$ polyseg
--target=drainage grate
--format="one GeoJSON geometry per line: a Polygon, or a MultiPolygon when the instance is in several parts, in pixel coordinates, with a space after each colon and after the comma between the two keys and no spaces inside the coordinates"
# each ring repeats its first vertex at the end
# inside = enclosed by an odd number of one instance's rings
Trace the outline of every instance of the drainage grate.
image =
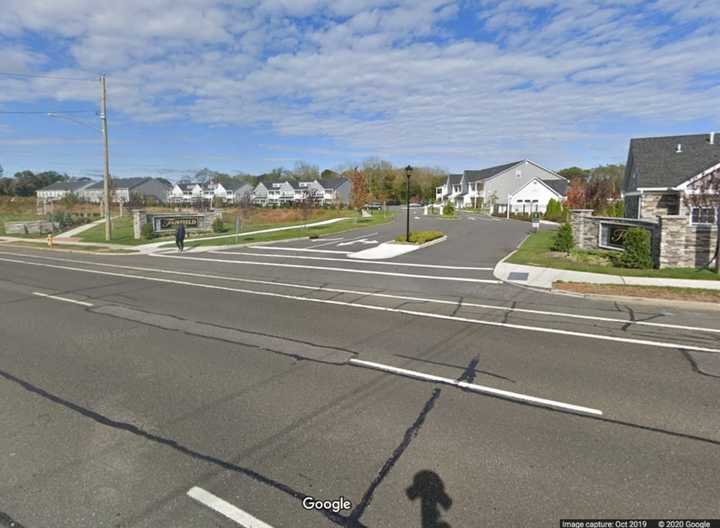
{"type": "Polygon", "coordinates": [[[524,281],[528,280],[529,274],[530,273],[524,272],[511,272],[508,276],[508,280],[523,281],[524,281]]]}

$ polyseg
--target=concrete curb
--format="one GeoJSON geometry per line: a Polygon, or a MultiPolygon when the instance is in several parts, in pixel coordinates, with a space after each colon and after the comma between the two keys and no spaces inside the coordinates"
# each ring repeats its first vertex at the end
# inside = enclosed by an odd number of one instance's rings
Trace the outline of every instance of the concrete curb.
{"type": "Polygon", "coordinates": [[[552,289],[549,293],[577,298],[582,298],[592,300],[601,300],[628,303],[653,305],[670,306],[711,311],[720,311],[720,304],[712,302],[674,300],[668,299],[629,296],[598,294],[592,294],[572,292],[559,289],[552,289]]]}
{"type": "Polygon", "coordinates": [[[419,250],[446,241],[448,237],[445,234],[444,236],[421,245],[407,244],[400,244],[393,242],[385,242],[375,247],[348,254],[348,257],[363,260],[380,260],[392,258],[419,250]],[[395,247],[397,246],[401,247],[404,251],[389,250],[390,247],[395,247]],[[383,249],[388,249],[388,255],[382,256],[383,249]],[[374,253],[380,253],[381,256],[372,256],[374,253]]]}

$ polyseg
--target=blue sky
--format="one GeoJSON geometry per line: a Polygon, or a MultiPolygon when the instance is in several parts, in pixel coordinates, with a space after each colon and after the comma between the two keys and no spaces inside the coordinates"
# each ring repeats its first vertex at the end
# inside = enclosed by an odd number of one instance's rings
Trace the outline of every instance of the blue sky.
{"type": "Polygon", "coordinates": [[[0,74],[0,162],[10,174],[23,169],[64,171],[71,175],[98,177],[103,166],[98,117],[98,73],[107,73],[110,108],[111,172],[118,176],[164,176],[174,180],[205,167],[228,172],[258,173],[304,160],[326,169],[358,164],[368,157],[381,157],[399,165],[429,165],[459,172],[528,157],[550,168],[625,162],[629,137],[720,131],[720,11],[715,0],[508,0],[500,2],[477,0],[222,0],[4,0],[0,24],[0,72],[26,74],[22,76],[0,74]],[[42,112],[55,110],[80,112],[53,119],[42,112]]]}

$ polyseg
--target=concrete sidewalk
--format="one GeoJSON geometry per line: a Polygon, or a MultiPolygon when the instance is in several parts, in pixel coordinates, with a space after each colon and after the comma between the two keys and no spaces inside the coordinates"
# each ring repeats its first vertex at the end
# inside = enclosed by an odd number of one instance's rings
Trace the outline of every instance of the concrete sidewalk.
{"type": "Polygon", "coordinates": [[[659,278],[628,276],[584,272],[506,263],[504,259],[496,265],[493,273],[497,279],[514,284],[545,289],[551,289],[554,281],[594,283],[595,284],[609,284],[694,288],[720,290],[720,281],[684,279],[659,278]]]}

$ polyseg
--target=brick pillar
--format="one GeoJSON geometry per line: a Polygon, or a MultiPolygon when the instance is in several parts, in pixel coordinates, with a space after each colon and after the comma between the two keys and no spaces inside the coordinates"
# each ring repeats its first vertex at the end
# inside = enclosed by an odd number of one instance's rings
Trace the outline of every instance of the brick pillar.
{"type": "Polygon", "coordinates": [[[571,209],[571,215],[570,222],[572,229],[574,242],[577,247],[581,249],[588,249],[593,247],[597,244],[592,243],[592,228],[594,224],[586,219],[592,215],[593,209],[571,209]]]}
{"type": "Polygon", "coordinates": [[[133,222],[133,227],[134,239],[142,239],[142,228],[145,223],[148,220],[144,209],[136,209],[132,210],[133,222]]]}
{"type": "Polygon", "coordinates": [[[694,258],[694,254],[689,256],[686,244],[686,234],[688,229],[689,219],[685,216],[658,216],[660,236],[659,252],[658,259],[659,268],[674,267],[682,267],[693,266],[694,258]]]}

